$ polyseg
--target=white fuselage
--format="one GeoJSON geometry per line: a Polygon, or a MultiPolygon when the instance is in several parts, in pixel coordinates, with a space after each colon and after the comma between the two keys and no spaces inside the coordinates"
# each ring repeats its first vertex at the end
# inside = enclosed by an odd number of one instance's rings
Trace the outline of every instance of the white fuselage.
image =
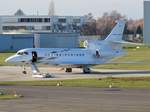
{"type": "Polygon", "coordinates": [[[14,56],[10,57],[6,60],[7,62],[24,63],[31,63],[33,60],[33,52],[36,53],[37,57],[36,58],[35,63],[47,64],[54,65],[90,65],[101,64],[105,63],[113,58],[122,54],[122,51],[118,49],[113,49],[108,46],[103,46],[99,49],[97,49],[93,50],[88,48],[83,49],[79,48],[74,49],[62,48],[34,48],[24,49],[17,52],[14,56]]]}

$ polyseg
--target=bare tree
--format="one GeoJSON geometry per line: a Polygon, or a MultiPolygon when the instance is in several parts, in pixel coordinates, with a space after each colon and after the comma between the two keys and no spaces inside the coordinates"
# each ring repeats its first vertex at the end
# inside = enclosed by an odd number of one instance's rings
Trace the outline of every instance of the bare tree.
{"type": "Polygon", "coordinates": [[[97,21],[96,25],[97,27],[97,34],[99,35],[103,35],[104,36],[108,35],[108,34],[114,26],[116,24],[116,20],[122,19],[126,19],[126,17],[121,15],[121,14],[116,11],[112,11],[111,13],[104,13],[102,17],[98,18],[97,21]]]}
{"type": "Polygon", "coordinates": [[[87,14],[89,15],[85,15],[85,17],[87,21],[87,23],[86,24],[82,26],[81,31],[81,35],[96,35],[96,21],[93,17],[92,13],[87,14]]]}
{"type": "Polygon", "coordinates": [[[100,17],[96,19],[95,20],[92,14],[93,13],[90,13],[86,15],[85,15],[87,22],[81,29],[81,34],[84,35],[101,35],[102,37],[106,37],[110,32],[115,25],[116,24],[116,20],[122,19],[126,21],[125,29],[124,34],[127,35],[133,35],[133,37],[136,37],[137,34],[141,35],[142,38],[143,34],[143,19],[135,20],[131,19],[127,20],[126,16],[122,15],[116,11],[113,11],[109,13],[105,12],[102,17],[100,17]]]}

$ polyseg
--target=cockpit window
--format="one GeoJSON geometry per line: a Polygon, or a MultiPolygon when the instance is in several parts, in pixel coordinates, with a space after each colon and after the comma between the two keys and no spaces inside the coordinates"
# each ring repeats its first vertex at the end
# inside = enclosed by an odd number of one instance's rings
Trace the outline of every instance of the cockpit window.
{"type": "Polygon", "coordinates": [[[17,55],[28,55],[28,52],[18,52],[17,55]]]}
{"type": "Polygon", "coordinates": [[[25,55],[28,55],[28,52],[24,52],[25,55]]]}
{"type": "Polygon", "coordinates": [[[17,55],[23,55],[23,52],[18,52],[17,55]]]}

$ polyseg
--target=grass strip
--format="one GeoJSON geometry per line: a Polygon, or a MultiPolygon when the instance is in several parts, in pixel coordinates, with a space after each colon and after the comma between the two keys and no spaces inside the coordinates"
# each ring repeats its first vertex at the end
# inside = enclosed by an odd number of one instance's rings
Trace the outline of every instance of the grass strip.
{"type": "Polygon", "coordinates": [[[88,79],[76,79],[60,80],[54,80],[38,81],[16,81],[0,82],[0,85],[16,85],[20,86],[18,85],[27,86],[57,86],[59,84],[60,86],[71,87],[97,87],[102,88],[109,87],[110,83],[113,87],[124,88],[150,88],[150,77],[135,77],[133,78],[130,77],[126,78],[106,78],[100,79],[102,78],[88,79]]]}
{"type": "Polygon", "coordinates": [[[18,96],[16,96],[11,94],[7,94],[5,95],[0,95],[0,100],[7,100],[16,99],[20,97],[18,96]]]}

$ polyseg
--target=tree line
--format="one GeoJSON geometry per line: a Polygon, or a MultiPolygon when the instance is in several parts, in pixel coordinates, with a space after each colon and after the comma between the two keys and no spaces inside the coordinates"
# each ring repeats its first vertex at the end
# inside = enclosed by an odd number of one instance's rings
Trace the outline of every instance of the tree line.
{"type": "Polygon", "coordinates": [[[116,11],[113,11],[109,13],[104,13],[102,17],[98,17],[96,20],[93,16],[92,13],[90,13],[86,15],[85,16],[85,17],[87,21],[87,23],[82,26],[81,31],[81,35],[99,35],[103,37],[107,36],[115,25],[117,20],[122,19],[126,21],[126,23],[124,33],[126,35],[133,35],[133,37],[137,37],[137,34],[141,39],[142,42],[143,32],[143,19],[135,20],[131,19],[127,19],[127,17],[123,15],[122,15],[116,11]]]}

